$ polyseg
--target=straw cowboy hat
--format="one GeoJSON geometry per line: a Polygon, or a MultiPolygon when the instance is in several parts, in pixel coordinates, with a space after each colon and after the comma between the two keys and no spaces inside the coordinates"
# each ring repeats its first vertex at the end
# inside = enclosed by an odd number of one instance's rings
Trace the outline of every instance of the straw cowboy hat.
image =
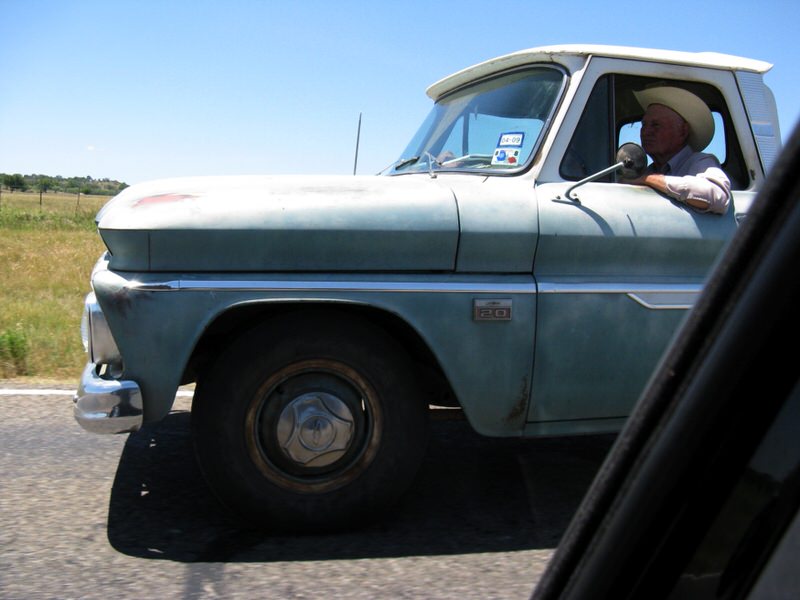
{"type": "Polygon", "coordinates": [[[708,106],[697,96],[681,88],[662,86],[642,90],[633,94],[644,110],[652,104],[662,104],[677,113],[688,123],[690,131],[687,142],[692,149],[699,152],[707,147],[714,135],[714,122],[708,106]]]}

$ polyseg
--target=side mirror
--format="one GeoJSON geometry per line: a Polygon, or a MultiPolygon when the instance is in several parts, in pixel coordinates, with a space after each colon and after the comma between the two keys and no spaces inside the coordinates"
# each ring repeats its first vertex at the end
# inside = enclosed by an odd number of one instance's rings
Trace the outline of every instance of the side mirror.
{"type": "Polygon", "coordinates": [[[629,142],[620,146],[616,155],[617,164],[622,163],[618,168],[623,178],[628,179],[634,179],[640,177],[645,171],[647,164],[647,157],[642,147],[634,143],[629,142]]]}
{"type": "Polygon", "coordinates": [[[620,171],[624,179],[634,179],[640,176],[644,173],[647,163],[647,157],[642,147],[634,143],[629,142],[622,145],[618,150],[616,157],[617,163],[577,182],[565,191],[565,195],[567,199],[579,203],[578,198],[571,195],[574,189],[584,184],[601,178],[613,172],[620,171]]]}

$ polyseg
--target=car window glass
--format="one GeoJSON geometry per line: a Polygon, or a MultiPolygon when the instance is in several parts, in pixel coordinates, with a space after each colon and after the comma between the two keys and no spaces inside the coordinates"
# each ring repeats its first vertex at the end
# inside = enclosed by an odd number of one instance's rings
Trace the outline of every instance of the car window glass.
{"type": "Polygon", "coordinates": [[[464,146],[464,117],[462,116],[454,123],[450,132],[442,146],[440,154],[450,153],[453,156],[460,156],[465,153],[464,146]]]}
{"type": "Polygon", "coordinates": [[[669,599],[710,597],[705,593],[712,588],[719,598],[740,597],[750,582],[747,577],[753,566],[765,558],[780,535],[800,489],[800,446],[797,435],[797,425],[800,421],[800,383],[789,396],[746,466],[742,470],[738,481],[677,582],[669,599]]]}
{"type": "Polygon", "coordinates": [[[541,66],[512,71],[465,86],[437,100],[431,113],[389,174],[445,169],[477,171],[484,173],[506,173],[518,171],[530,162],[565,84],[565,72],[551,66],[541,66]]]}
{"type": "MultiPolygon", "coordinates": [[[[575,132],[562,161],[560,168],[561,176],[569,180],[580,180],[611,165],[611,153],[612,147],[610,123],[610,100],[609,77],[603,77],[596,84],[590,96],[575,132]]],[[[604,181],[612,181],[609,177],[604,181]]]]}
{"type": "MultiPolygon", "coordinates": [[[[627,142],[641,143],[639,134],[641,117],[644,111],[634,96],[634,92],[656,85],[668,85],[681,87],[695,93],[708,105],[715,123],[715,134],[710,144],[704,151],[715,155],[731,180],[732,189],[747,189],[750,180],[741,150],[732,125],[729,111],[720,91],[711,85],[694,82],[676,81],[620,74],[602,76],[595,84],[560,166],[560,174],[566,180],[576,181],[597,172],[613,163],[616,148],[627,142]]],[[[614,181],[613,175],[599,181],[614,181]]]]}

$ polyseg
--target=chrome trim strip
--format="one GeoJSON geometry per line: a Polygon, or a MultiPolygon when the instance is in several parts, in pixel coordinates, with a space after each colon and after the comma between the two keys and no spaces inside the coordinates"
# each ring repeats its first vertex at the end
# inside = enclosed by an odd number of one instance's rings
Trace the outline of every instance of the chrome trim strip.
{"type": "Polygon", "coordinates": [[[642,294],[632,293],[625,294],[630,298],[646,308],[653,310],[672,310],[677,309],[688,310],[693,306],[699,296],[699,292],[690,293],[674,292],[658,292],[642,294]]]}
{"type": "Polygon", "coordinates": [[[629,293],[698,293],[703,289],[702,284],[675,284],[661,283],[657,284],[637,283],[573,283],[551,282],[539,282],[539,293],[576,293],[589,294],[610,293],[614,294],[629,293]]]}
{"type": "Polygon", "coordinates": [[[304,280],[300,281],[282,280],[247,281],[243,280],[233,281],[209,280],[172,280],[155,283],[135,283],[130,285],[132,289],[144,291],[223,291],[320,292],[370,292],[413,293],[528,294],[536,294],[536,286],[535,282],[506,284],[471,282],[422,282],[404,281],[400,282],[372,281],[322,281],[304,280]]]}
{"type": "Polygon", "coordinates": [[[683,309],[691,307],[702,289],[702,285],[680,284],[583,283],[569,283],[553,282],[541,283],[537,286],[535,282],[503,283],[464,282],[374,281],[286,280],[195,280],[176,279],[158,282],[131,282],[128,287],[133,290],[155,292],[199,291],[260,292],[325,292],[420,293],[499,294],[624,294],[647,308],[656,309],[683,309]]]}
{"type": "Polygon", "coordinates": [[[623,294],[639,304],[651,310],[684,310],[689,309],[693,306],[703,289],[702,284],[602,284],[594,283],[590,284],[560,283],[541,283],[539,287],[539,294],[623,294]]]}

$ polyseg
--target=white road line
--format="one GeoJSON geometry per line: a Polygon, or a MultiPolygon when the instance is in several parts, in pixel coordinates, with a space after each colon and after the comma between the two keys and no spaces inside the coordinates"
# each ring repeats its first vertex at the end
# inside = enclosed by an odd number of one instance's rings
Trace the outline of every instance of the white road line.
{"type": "Polygon", "coordinates": [[[22,396],[35,396],[39,395],[48,396],[74,396],[75,390],[43,389],[4,389],[0,389],[0,396],[13,396],[17,395],[22,396]]]}
{"type": "MultiPolygon", "coordinates": [[[[0,396],[67,396],[71,397],[75,395],[76,391],[72,390],[46,389],[16,389],[0,388],[0,396]]],[[[181,390],[177,392],[176,397],[192,397],[194,392],[181,390]]]]}

